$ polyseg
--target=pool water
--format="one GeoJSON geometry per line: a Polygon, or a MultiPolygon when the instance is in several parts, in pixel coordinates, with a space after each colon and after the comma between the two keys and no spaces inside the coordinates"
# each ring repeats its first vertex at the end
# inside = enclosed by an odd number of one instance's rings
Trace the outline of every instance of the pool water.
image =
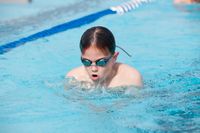
{"type": "MultiPolygon", "coordinates": [[[[0,55],[0,132],[5,133],[78,133],[113,133],[164,132],[192,132],[196,133],[200,132],[200,51],[200,15],[198,10],[192,10],[199,8],[199,5],[183,6],[185,10],[181,10],[173,5],[171,1],[160,0],[143,5],[133,11],[120,15],[109,15],[99,19],[92,23],[73,29],[34,41],[29,42],[6,53],[0,55]],[[134,88],[116,88],[116,90],[112,90],[101,88],[87,90],[67,84],[65,74],[70,70],[77,66],[81,65],[79,48],[78,46],[81,35],[86,29],[96,25],[101,25],[109,28],[115,36],[117,44],[127,50],[133,56],[129,57],[119,49],[116,50],[120,52],[118,61],[128,64],[136,68],[142,73],[144,81],[144,89],[139,90],[134,88]]],[[[110,0],[106,2],[88,1],[84,2],[79,0],[69,3],[57,5],[55,9],[38,10],[41,12],[33,15],[32,11],[20,17],[16,16],[15,21],[9,18],[5,21],[1,21],[0,27],[1,31],[0,45],[8,43],[53,26],[71,20],[108,8],[109,6],[118,4],[123,1],[118,1],[110,0]],[[70,11],[62,7],[70,7],[70,11]],[[57,11],[58,14],[50,14],[57,11]]]]}

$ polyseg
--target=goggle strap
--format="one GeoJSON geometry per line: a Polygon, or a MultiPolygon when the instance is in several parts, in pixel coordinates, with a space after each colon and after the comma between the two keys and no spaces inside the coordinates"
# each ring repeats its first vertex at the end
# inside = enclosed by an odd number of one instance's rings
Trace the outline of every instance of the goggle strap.
{"type": "Polygon", "coordinates": [[[116,45],[116,47],[120,49],[124,52],[130,57],[132,57],[132,55],[130,54],[125,50],[121,47],[116,45]]]}

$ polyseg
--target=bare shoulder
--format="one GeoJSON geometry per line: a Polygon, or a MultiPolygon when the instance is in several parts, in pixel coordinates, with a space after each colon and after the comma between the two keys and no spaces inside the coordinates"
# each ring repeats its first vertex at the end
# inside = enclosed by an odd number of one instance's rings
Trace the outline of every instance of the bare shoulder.
{"type": "Polygon", "coordinates": [[[83,66],[81,66],[76,68],[75,68],[70,71],[66,74],[66,77],[73,77],[78,80],[81,80],[83,78],[85,78],[83,77],[87,74],[85,74],[85,70],[83,66]]]}
{"type": "Polygon", "coordinates": [[[124,73],[127,74],[134,74],[135,78],[137,76],[141,76],[140,72],[136,69],[135,68],[130,66],[126,64],[120,64],[118,70],[119,68],[119,71],[124,73]]]}
{"type": "Polygon", "coordinates": [[[119,64],[118,71],[119,75],[122,75],[119,77],[123,77],[123,79],[127,84],[134,85],[139,87],[143,87],[143,83],[142,76],[138,70],[133,67],[130,66],[126,64],[119,64]]]}

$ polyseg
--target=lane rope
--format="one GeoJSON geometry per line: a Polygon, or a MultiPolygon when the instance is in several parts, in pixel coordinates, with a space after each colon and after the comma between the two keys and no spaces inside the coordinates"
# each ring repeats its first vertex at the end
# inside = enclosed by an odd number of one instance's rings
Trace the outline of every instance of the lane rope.
{"type": "Polygon", "coordinates": [[[3,54],[8,52],[13,49],[26,44],[28,42],[29,42],[55,34],[61,32],[71,29],[79,27],[83,25],[91,23],[104,16],[112,14],[123,14],[137,8],[142,4],[151,2],[153,0],[133,0],[126,2],[121,4],[121,5],[111,7],[108,9],[103,10],[86,16],[70,21],[56,26],[50,28],[36,33],[20,39],[18,40],[7,43],[0,46],[0,54],[3,54]]]}

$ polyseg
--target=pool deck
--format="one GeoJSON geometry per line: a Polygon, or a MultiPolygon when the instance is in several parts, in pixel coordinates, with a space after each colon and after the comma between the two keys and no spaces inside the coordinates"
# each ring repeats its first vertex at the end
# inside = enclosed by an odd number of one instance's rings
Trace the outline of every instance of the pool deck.
{"type": "Polygon", "coordinates": [[[0,0],[0,3],[13,3],[26,4],[31,2],[33,0],[0,0]]]}

